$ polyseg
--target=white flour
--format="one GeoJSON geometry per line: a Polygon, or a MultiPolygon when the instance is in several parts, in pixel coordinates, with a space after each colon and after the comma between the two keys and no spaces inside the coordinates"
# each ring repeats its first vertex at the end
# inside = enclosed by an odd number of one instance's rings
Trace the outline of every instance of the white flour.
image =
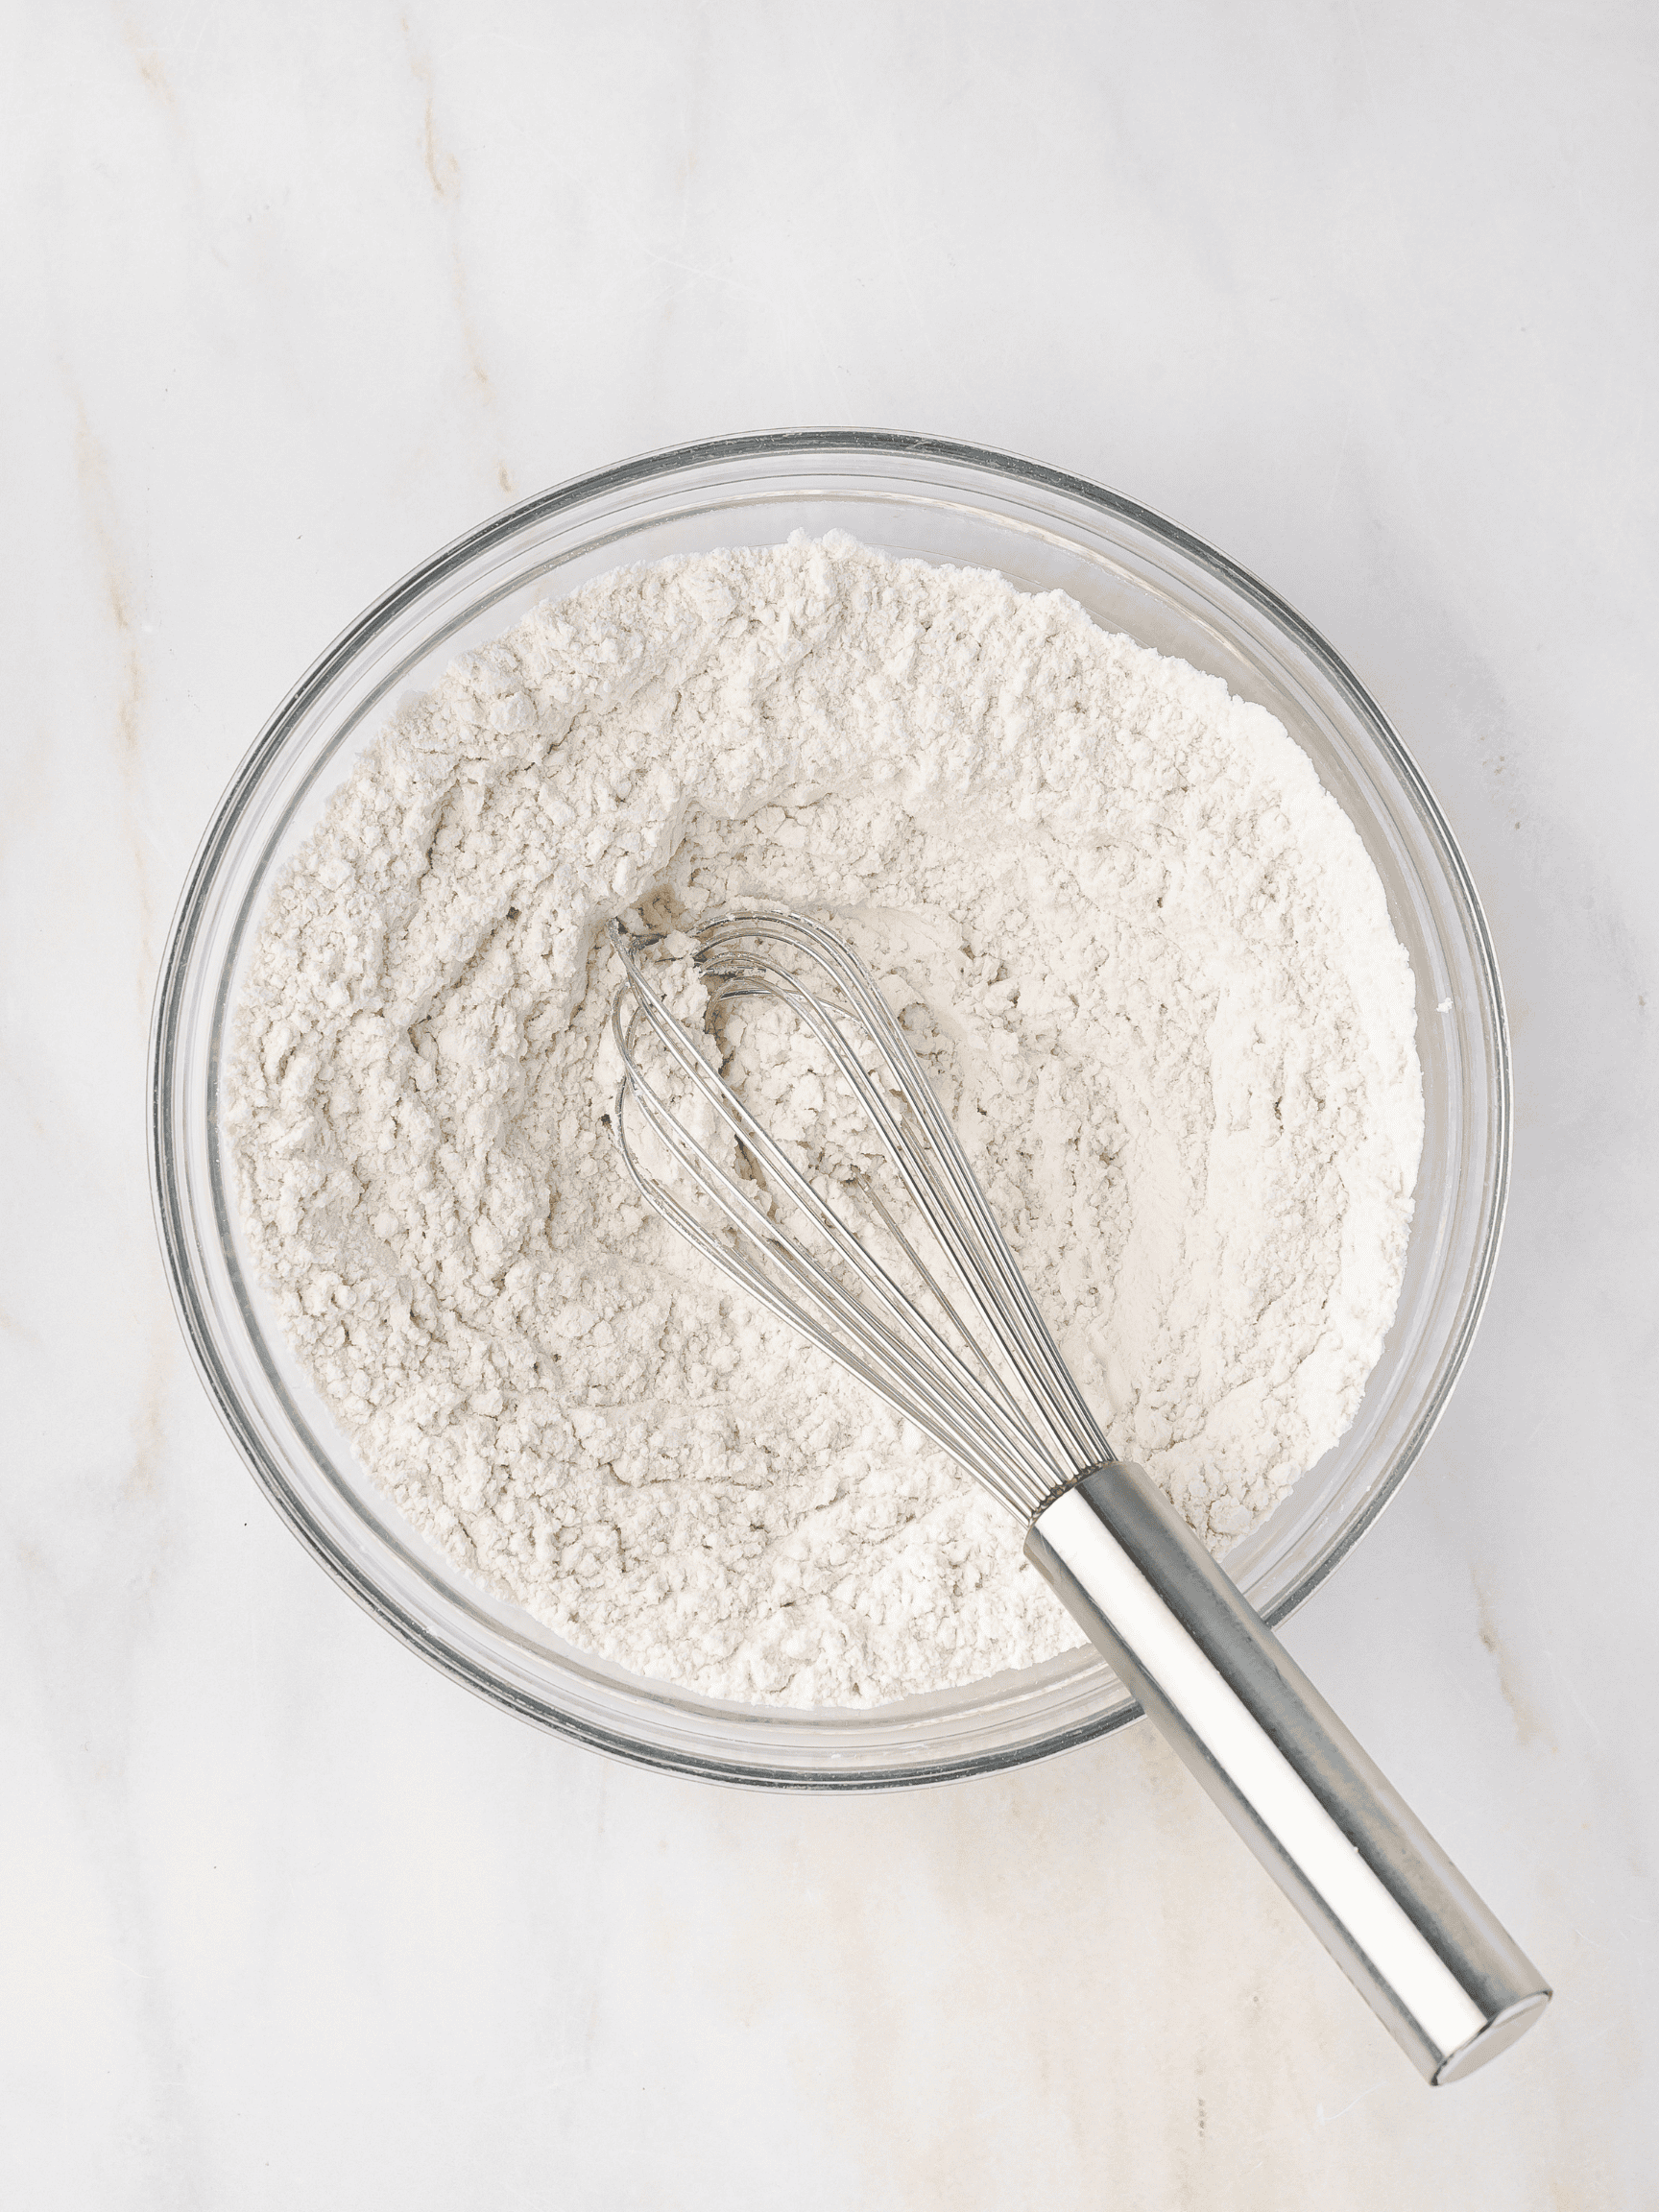
{"type": "MultiPolygon", "coordinates": [[[[1423,1124],[1411,974],[1357,833],[1277,723],[1206,676],[1098,630],[1064,596],[1021,597],[996,575],[893,562],[841,537],[617,572],[533,613],[392,718],[272,896],[242,1002],[229,1091],[246,1221],[291,1341],[370,1470],[420,1530],[569,1639],[637,1671],[727,1697],[795,1704],[870,1704],[1038,1661],[1082,1639],[1021,1556],[1022,1530],[946,1459],[695,1261],[638,1204],[596,1119],[609,1098],[596,1061],[614,977],[596,930],[626,907],[669,926],[749,893],[829,906],[910,1006],[906,1023],[949,1084],[967,1145],[1051,1325],[1119,1453],[1144,1462],[1217,1551],[1260,1517],[1349,1424],[1396,1307],[1423,1124]]],[[[777,1104],[810,1141],[813,1102],[791,1092],[777,1104]]]]}

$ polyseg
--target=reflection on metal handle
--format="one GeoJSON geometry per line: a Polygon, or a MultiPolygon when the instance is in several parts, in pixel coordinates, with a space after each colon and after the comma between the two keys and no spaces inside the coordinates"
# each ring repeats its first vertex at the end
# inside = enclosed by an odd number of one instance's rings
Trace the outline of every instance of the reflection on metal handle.
{"type": "Polygon", "coordinates": [[[1436,2085],[1464,2078],[1519,2037],[1540,2016],[1551,1994],[1542,1978],[1143,1472],[1121,1460],[1089,1470],[1032,1519],[1025,1551],[1202,1785],[1206,1788],[1425,2077],[1436,2085]]]}

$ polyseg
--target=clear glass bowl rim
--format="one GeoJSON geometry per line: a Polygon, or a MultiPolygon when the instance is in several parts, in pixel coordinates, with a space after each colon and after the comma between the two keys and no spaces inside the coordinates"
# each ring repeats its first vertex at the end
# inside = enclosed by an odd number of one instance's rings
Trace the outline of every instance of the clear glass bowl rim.
{"type": "Polygon", "coordinates": [[[273,1505],[336,1582],[412,1649],[480,1695],[555,1732],[639,1764],[751,1787],[886,1790],[938,1783],[1046,1757],[1097,1737],[1140,1716],[1127,1702],[1015,1744],[881,1768],[756,1767],[641,1741],[526,1695],[449,1642],[342,1552],[311,1515],[258,1433],[216,1351],[192,1252],[179,1141],[180,1036],[192,954],[227,846],[247,803],[292,733],[365,649],[444,582],[551,517],[683,471],[795,460],[805,466],[854,456],[959,467],[1039,493],[1047,492],[1125,522],[1197,565],[1252,608],[1318,668],[1404,785],[1457,899],[1481,1005],[1481,1029],[1490,1053],[1489,1160],[1457,1333],[1442,1356],[1436,1386],[1370,1498],[1301,1577],[1263,1611],[1271,1624],[1281,1623],[1334,1571],[1398,1490],[1436,1423],[1468,1354],[1490,1286],[1506,1206],[1512,1139],[1512,1083],[1506,1014],[1494,949],[1477,892],[1450,826],[1411,757],[1368,691],[1318,632],[1251,572],[1166,517],[1091,480],[1001,451],[953,440],[879,430],[797,428],[724,437],[647,453],[553,487],[493,516],[413,568],[335,638],[282,700],[240,762],[195,854],[178,904],[156,984],[148,1070],[148,1145],[154,1211],[171,1293],[194,1365],[224,1426],[273,1505]]]}

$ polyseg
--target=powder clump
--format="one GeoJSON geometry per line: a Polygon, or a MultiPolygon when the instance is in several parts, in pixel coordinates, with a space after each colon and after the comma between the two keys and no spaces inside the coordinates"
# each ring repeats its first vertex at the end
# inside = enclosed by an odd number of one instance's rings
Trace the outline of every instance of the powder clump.
{"type": "MultiPolygon", "coordinates": [[[[837,536],[618,571],[532,611],[509,635],[459,660],[367,749],[272,893],[241,996],[228,1094],[246,1228],[289,1340],[373,1478],[449,1557],[575,1643],[635,1671],[724,1697],[798,1705],[870,1704],[1050,1658],[1081,1635],[1022,1558],[1020,1528],[943,1455],[682,1247],[639,1202],[600,1125],[614,1077],[603,1043],[617,971],[602,925],[623,911],[670,930],[747,896],[827,906],[871,966],[950,1102],[964,1142],[1055,1335],[1119,1454],[1141,1459],[1216,1551],[1255,1524],[1351,1422],[1398,1301],[1423,1124],[1411,973],[1360,838],[1277,721],[1212,678],[1098,628],[1063,594],[1022,595],[996,574],[895,561],[837,536]]],[[[820,1103],[797,1082],[774,1101],[808,1144],[820,1103]]],[[[696,1024],[700,985],[686,963],[682,1012],[696,1024]]]]}

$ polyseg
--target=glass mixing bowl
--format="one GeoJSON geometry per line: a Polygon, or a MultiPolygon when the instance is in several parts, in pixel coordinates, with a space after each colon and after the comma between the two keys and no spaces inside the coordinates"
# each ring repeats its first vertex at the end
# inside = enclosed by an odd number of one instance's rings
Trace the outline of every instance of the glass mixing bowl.
{"type": "Polygon", "coordinates": [[[1228,1557],[1229,1570],[1270,1623],[1282,1622],[1333,1570],[1384,1506],[1431,1431],[1467,1353],[1491,1277],[1505,1194],[1512,1118],[1506,1029],[1492,945],[1468,872],[1433,796],[1379,709],[1331,648],[1276,595],[1220,554],[1129,500],[1080,479],[991,450],[897,434],[798,431],[714,441],[629,462],[519,503],[437,554],[390,590],[325,651],[277,709],[237,771],[195,858],[165,953],[154,1017],[150,1076],[151,1163],[158,1228],[176,1302],[196,1365],[231,1436],[276,1509],[333,1576],[407,1645],[478,1694],[560,1734],[644,1764],[732,1782],[789,1788],[896,1788],[969,1775],[1054,1753],[1120,1726],[1140,1710],[1092,1651],[865,1713],[776,1710],[713,1700],[643,1679],[571,1647],[517,1607],[487,1593],[414,1532],[376,1491],[290,1353],[249,1262],[221,1121],[221,1072],[230,1013],[269,886],[397,700],[432,685],[455,654],[502,633],[538,598],[563,595],[614,566],[840,529],[890,554],[996,568],[1023,590],[1064,589],[1100,623],[1214,674],[1279,717],[1355,824],[1385,884],[1393,925],[1414,967],[1427,1122],[1414,1224],[1397,1319],[1349,1433],[1228,1557]]]}

